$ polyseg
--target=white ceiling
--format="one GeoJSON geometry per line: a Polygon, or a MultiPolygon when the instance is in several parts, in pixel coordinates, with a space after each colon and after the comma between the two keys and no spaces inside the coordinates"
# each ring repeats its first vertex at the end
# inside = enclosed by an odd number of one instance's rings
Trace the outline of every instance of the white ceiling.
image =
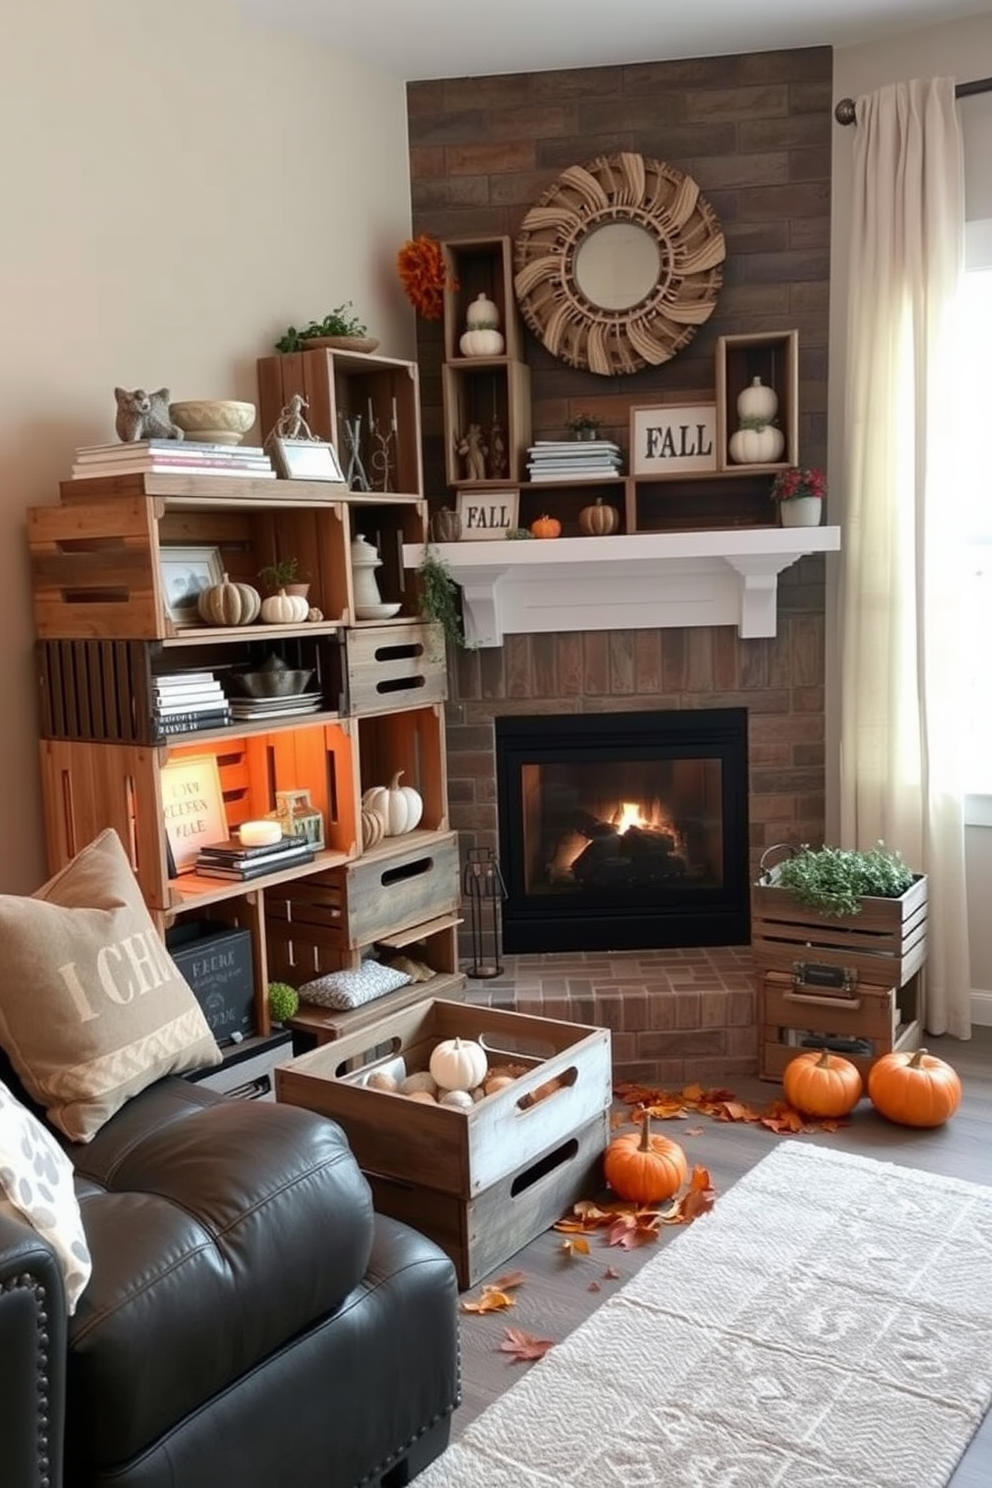
{"type": "Polygon", "coordinates": [[[844,47],[988,11],[988,0],[780,0],[500,0],[486,5],[479,0],[234,0],[237,5],[257,19],[327,41],[342,52],[406,80],[520,72],[719,55],[823,45],[844,47]]]}

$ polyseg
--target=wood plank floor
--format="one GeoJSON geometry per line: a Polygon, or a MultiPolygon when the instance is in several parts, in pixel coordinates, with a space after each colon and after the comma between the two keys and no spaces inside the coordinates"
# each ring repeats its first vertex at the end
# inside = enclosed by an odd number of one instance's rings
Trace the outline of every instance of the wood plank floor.
{"type": "MultiPolygon", "coordinates": [[[[560,1254],[561,1235],[548,1231],[526,1246],[495,1274],[520,1269],[529,1278],[517,1292],[517,1305],[512,1311],[484,1316],[463,1315],[460,1323],[463,1399],[453,1421],[453,1437],[529,1368],[497,1350],[508,1324],[543,1338],[561,1340],[658,1250],[655,1244],[629,1254],[591,1237],[591,1257],[571,1261],[560,1254]],[[608,1265],[620,1272],[619,1281],[604,1278],[608,1265]]],[[[918,1133],[886,1122],[864,1100],[845,1129],[798,1139],[992,1186],[992,1028],[976,1028],[971,1042],[931,1037],[927,1046],[953,1064],[963,1078],[964,1096],[958,1114],[944,1128],[918,1133]]],[[[753,1125],[716,1123],[704,1117],[679,1125],[679,1136],[691,1160],[708,1166],[718,1194],[725,1191],[773,1148],[779,1137],[753,1125]]],[[[954,1488],[988,1488],[992,1481],[992,1414],[974,1438],[952,1481],[954,1488]]],[[[775,1085],[748,1077],[728,1082],[742,1100],[761,1107],[779,1092],[775,1085]]],[[[672,1226],[657,1243],[670,1243],[681,1231],[672,1226]]],[[[874,1488],[869,1483],[851,1488],[874,1488]]]]}

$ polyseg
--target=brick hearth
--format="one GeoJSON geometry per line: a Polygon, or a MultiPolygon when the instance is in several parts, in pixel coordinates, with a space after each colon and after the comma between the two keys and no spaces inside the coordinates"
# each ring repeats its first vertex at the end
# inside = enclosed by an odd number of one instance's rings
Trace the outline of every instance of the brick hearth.
{"type": "Polygon", "coordinates": [[[560,1020],[611,1028],[614,1077],[674,1087],[697,1080],[712,1084],[755,1072],[758,1064],[754,982],[750,946],[694,949],[504,956],[502,976],[489,980],[468,980],[468,1001],[560,1020]]]}

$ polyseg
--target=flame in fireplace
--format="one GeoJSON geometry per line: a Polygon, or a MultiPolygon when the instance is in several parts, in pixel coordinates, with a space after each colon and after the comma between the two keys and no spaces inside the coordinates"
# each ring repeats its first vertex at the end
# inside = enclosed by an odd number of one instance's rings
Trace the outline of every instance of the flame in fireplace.
{"type": "Polygon", "coordinates": [[[660,800],[656,798],[648,805],[642,802],[630,801],[620,801],[609,821],[621,836],[630,829],[665,832],[672,838],[677,852],[685,851],[682,835],[669,813],[660,800]]]}

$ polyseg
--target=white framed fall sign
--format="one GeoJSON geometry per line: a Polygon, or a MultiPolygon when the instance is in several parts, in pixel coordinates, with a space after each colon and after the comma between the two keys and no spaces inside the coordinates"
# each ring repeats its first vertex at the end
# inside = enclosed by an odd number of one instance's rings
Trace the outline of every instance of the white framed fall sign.
{"type": "Polygon", "coordinates": [[[638,407],[631,408],[630,443],[630,474],[635,475],[663,475],[717,470],[716,405],[711,403],[638,407]]]}
{"type": "Polygon", "coordinates": [[[168,761],[161,769],[162,805],[166,835],[172,859],[170,866],[178,874],[193,871],[201,848],[226,839],[229,835],[218,763],[215,754],[195,757],[181,757],[168,761]]]}
{"type": "Polygon", "coordinates": [[[518,525],[519,490],[511,488],[497,491],[460,490],[457,494],[456,511],[461,520],[461,540],[492,540],[505,538],[506,534],[518,525]]]}

